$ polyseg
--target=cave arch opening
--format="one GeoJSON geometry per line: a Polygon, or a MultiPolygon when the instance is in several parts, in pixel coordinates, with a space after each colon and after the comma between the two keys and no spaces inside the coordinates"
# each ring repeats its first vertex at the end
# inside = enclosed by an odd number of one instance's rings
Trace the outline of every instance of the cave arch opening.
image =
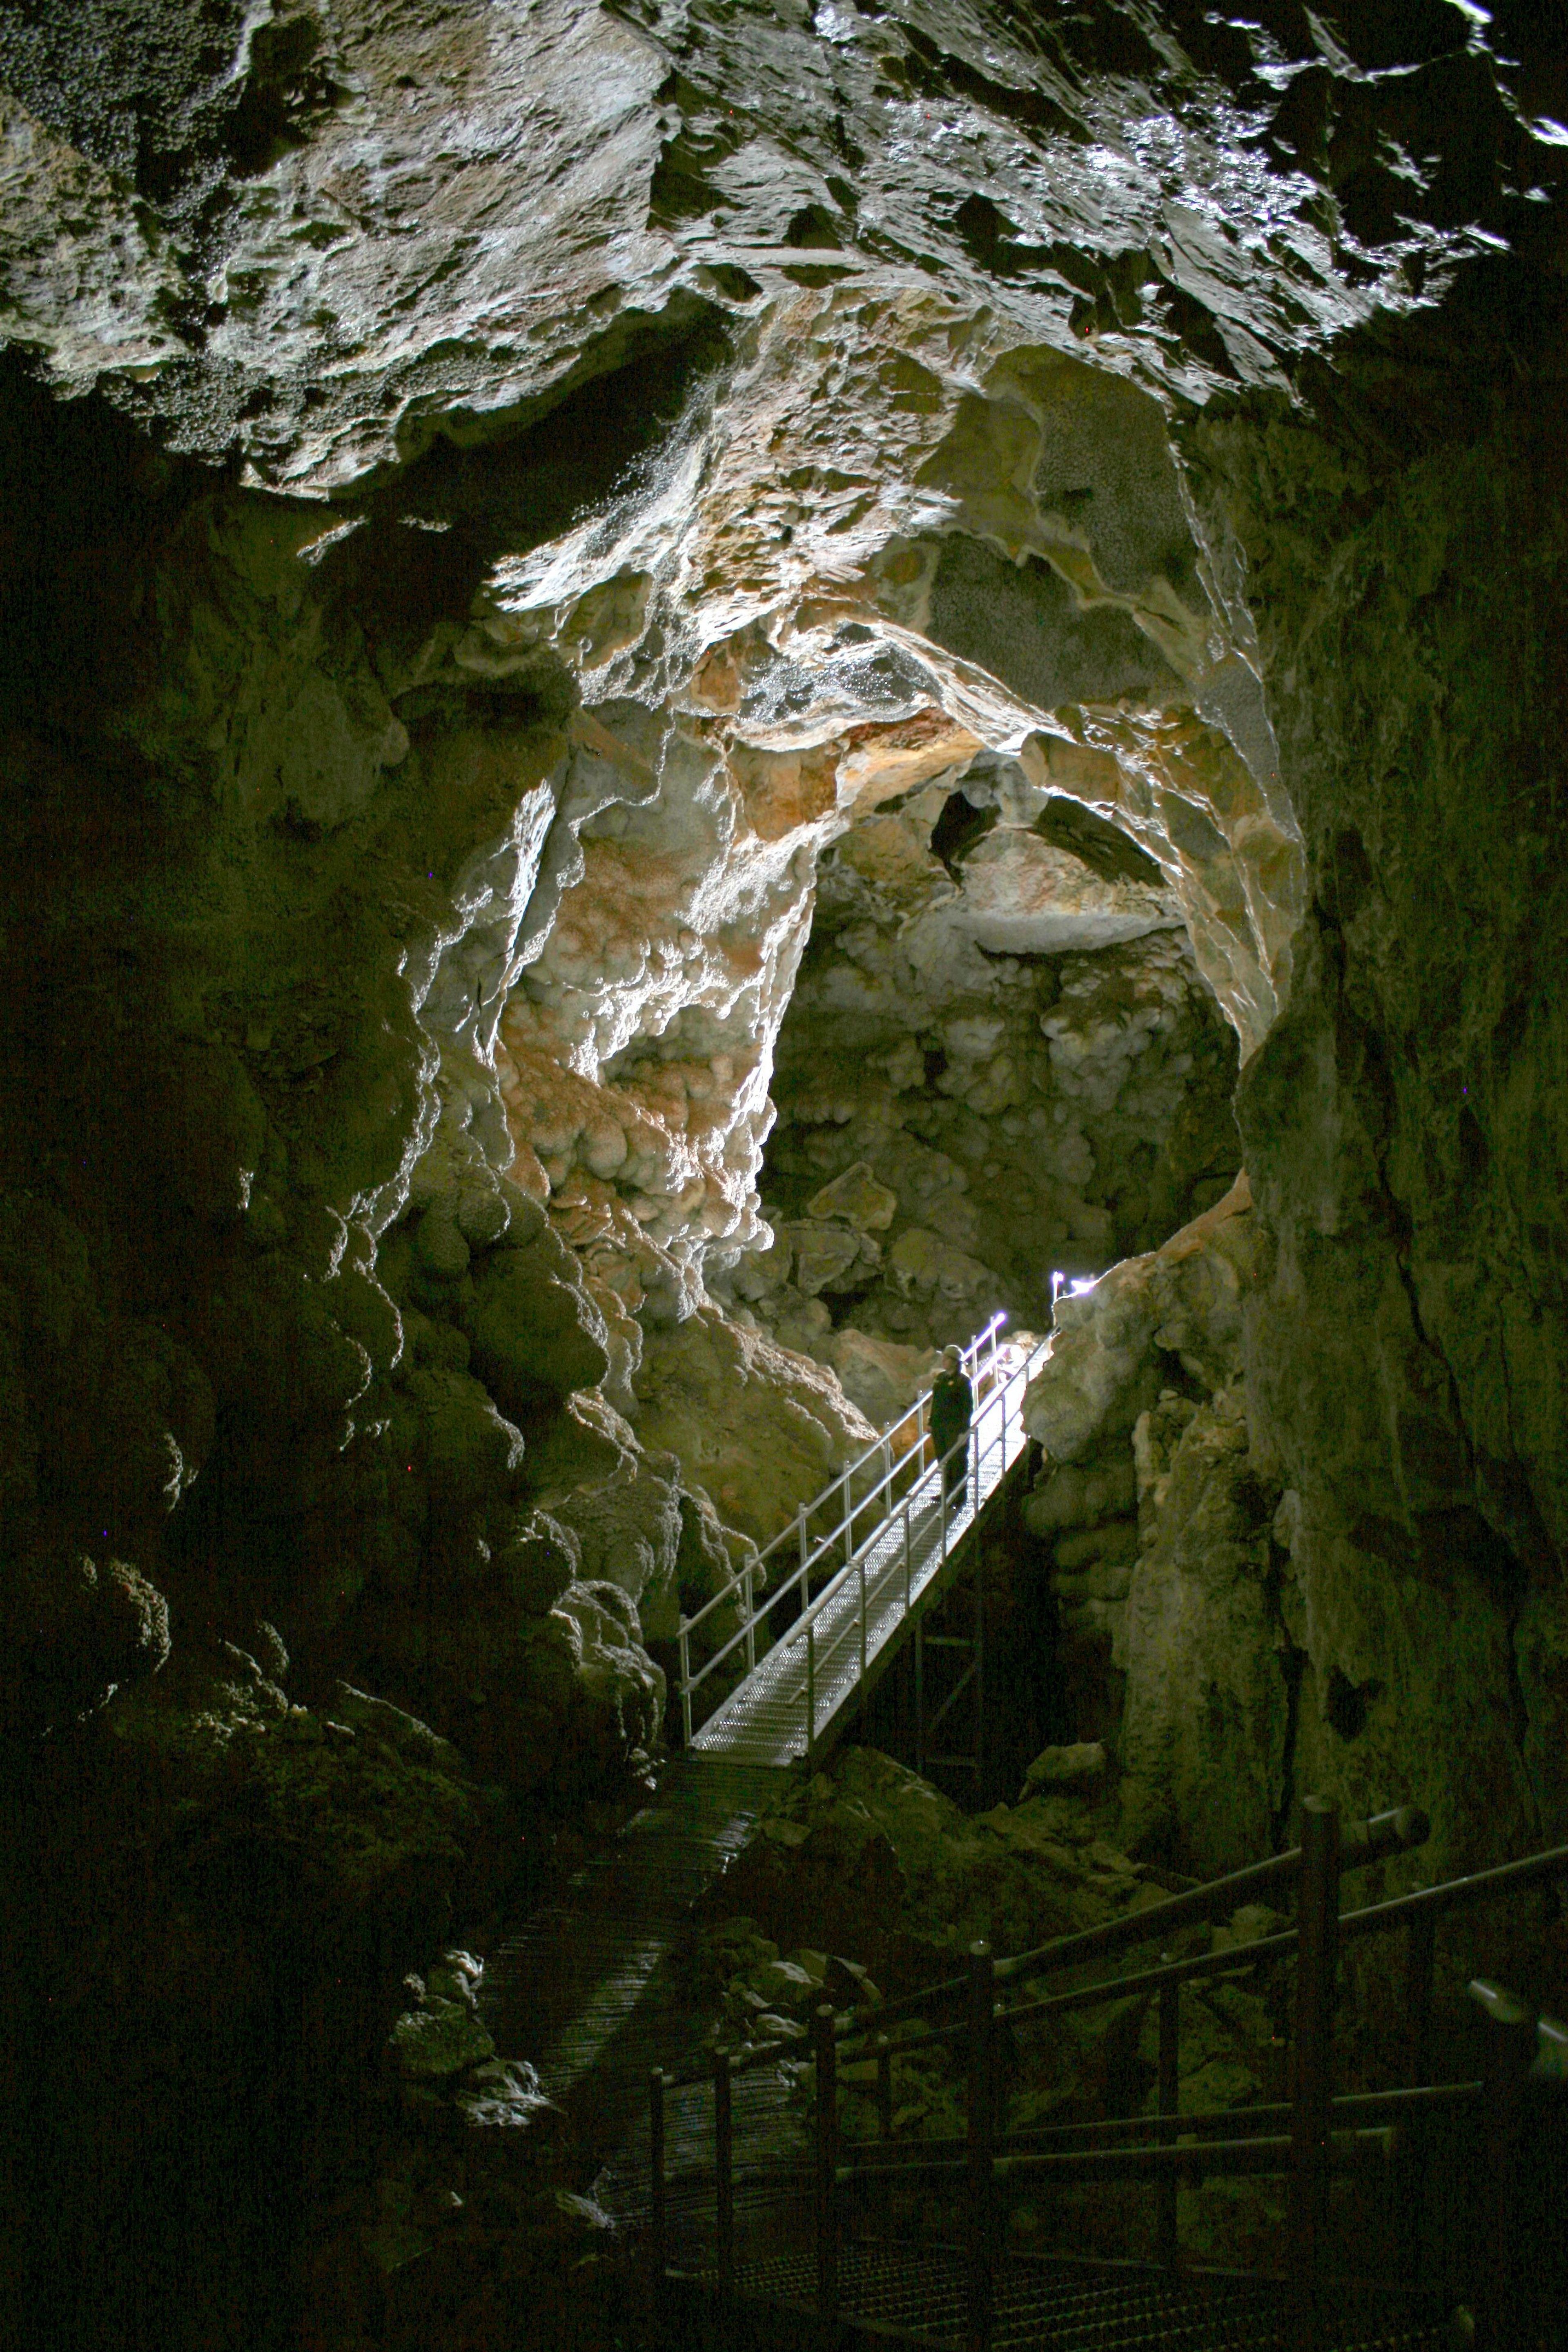
{"type": "Polygon", "coordinates": [[[997,784],[998,760],[984,754],[960,778],[939,778],[865,816],[822,856],[810,934],[777,1038],[770,1093],[777,1113],[758,1182],[773,1244],[713,1277],[731,1313],[834,1368],[850,1397],[879,1425],[910,1400],[934,1349],[968,1340],[997,1312],[1020,1328],[1048,1329],[1058,1290],[1080,1290],[1116,1262],[1154,1248],[1228,1190],[1241,1159],[1232,1108],[1237,1043],[1198,969],[1180,909],[1146,852],[1096,813],[1052,795],[1040,814],[997,784]]]}
{"type": "MultiPolygon", "coordinates": [[[[1026,789],[1005,760],[987,753],[866,814],[821,855],[810,933],[778,1032],[770,1090],[776,1115],[758,1181],[772,1244],[709,1276],[727,1315],[830,1369],[871,1424],[886,1428],[931,1381],[942,1346],[968,1341],[997,1313],[1026,1332],[1092,1310],[1092,1293],[1109,1268],[1149,1255],[1230,1192],[1242,1156],[1232,1108],[1238,1043],[1196,962],[1189,930],[1158,866],[1130,835],[1082,803],[1026,789]]],[[[984,1727],[973,1766],[935,1776],[967,1809],[1014,1797],[1031,1760],[1049,1746],[1115,1741],[1125,1694],[1119,1626],[1139,1545],[1131,1427],[1120,1422],[1064,1481],[1037,1459],[1035,1495],[1011,1496],[986,1549],[984,1727]]],[[[872,1701],[858,1736],[927,1769],[907,1660],[872,1701]]],[[[1190,1414],[1208,1393],[1177,1349],[1157,1349],[1149,1396],[1190,1414]]],[[[976,1617],[973,1573],[932,1619],[941,1643],[963,1644],[976,1617]]]]}

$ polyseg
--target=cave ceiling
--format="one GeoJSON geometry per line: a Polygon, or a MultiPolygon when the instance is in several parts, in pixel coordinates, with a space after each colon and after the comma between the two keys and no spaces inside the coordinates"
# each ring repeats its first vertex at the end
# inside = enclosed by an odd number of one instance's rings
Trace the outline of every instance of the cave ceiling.
{"type": "Polygon", "coordinates": [[[321,584],[375,582],[380,687],[399,695],[564,668],[625,774],[660,759],[671,722],[728,762],[808,759],[833,770],[822,837],[914,776],[910,754],[1006,752],[1037,797],[1071,795],[1115,820],[1157,863],[1246,1052],[1257,1047],[1288,992],[1303,866],[1259,685],[1244,579],[1214,515],[1199,518],[1172,448],[1184,420],[1251,391],[1289,400],[1347,339],[1429,307],[1478,255],[1535,236],[1563,151],[1546,86],[1507,15],[1450,5],[1354,10],[1349,30],[1289,4],[1252,12],[915,5],[456,5],[126,9],[98,0],[82,40],[47,13],[3,7],[5,332],[62,396],[103,392],[175,451],[220,463],[245,486],[321,506],[300,547],[321,584]]]}

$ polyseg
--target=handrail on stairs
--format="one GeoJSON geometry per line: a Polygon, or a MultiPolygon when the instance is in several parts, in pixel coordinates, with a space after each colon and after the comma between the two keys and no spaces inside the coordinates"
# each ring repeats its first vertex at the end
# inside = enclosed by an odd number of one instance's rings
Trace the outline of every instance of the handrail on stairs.
{"type": "MultiPolygon", "coordinates": [[[[935,1466],[926,1462],[926,1399],[923,1395],[822,1490],[753,1560],[747,1562],[690,1617],[681,1617],[679,1632],[679,1682],[684,1741],[693,1739],[693,1696],[717,1668],[744,1643],[748,1676],[757,1665],[757,1628],[795,1588],[801,1587],[805,1604],[774,1648],[807,1642],[807,1749],[814,1748],[816,1725],[816,1623],[857,1572],[861,1581],[861,1673],[866,1665],[865,1556],[902,1512],[906,1580],[909,1585],[910,1507],[935,1466]],[[715,1610],[739,1598],[740,1623],[726,1641],[692,1672],[690,1636],[715,1610]],[[758,1575],[775,1550],[792,1539],[799,1550],[798,1563],[784,1581],[758,1597],[758,1575]],[[816,1599],[810,1596],[811,1572],[847,1541],[848,1556],[816,1599]],[[813,1540],[812,1525],[825,1508],[838,1503],[839,1517],[813,1540]],[[867,1512],[886,1495],[889,1504],[864,1528],[867,1512]],[[900,1447],[900,1438],[912,1427],[912,1437],[900,1447]]],[[[1000,1336],[1007,1317],[998,1313],[963,1350],[964,1365],[976,1391],[976,1423],[1001,1407],[996,1428],[973,1450],[973,1474],[978,1507],[981,1465],[1000,1444],[1005,1463],[1013,1391],[1025,1386],[1050,1345],[1049,1337],[1037,1340],[1009,1363],[1012,1349],[1000,1336]]],[[[942,1530],[942,1559],[948,1557],[946,1524],[942,1530]]]]}
{"type": "MultiPolygon", "coordinates": [[[[1482,2080],[1428,2084],[1436,1921],[1529,1886],[1568,1878],[1568,1845],[1341,1915],[1341,1875],[1424,1843],[1426,1817],[1407,1807],[1342,1827],[1331,1802],[1308,1798],[1299,1847],[1104,1926],[997,1962],[986,1943],[972,1945],[965,1971],[897,2002],[840,2015],[823,2003],[811,2021],[816,2087],[814,2214],[818,2313],[839,2318],[838,2256],[846,2195],[858,2188],[949,2179],[963,2191],[967,2352],[986,2352],[992,2338],[998,2196],[1014,2185],[1149,2179],[1157,2189],[1159,2263],[1179,2268],[1176,2193],[1181,2182],[1274,2173],[1290,2179],[1287,2276],[1300,2352],[1326,2344],[1330,2182],[1342,2173],[1399,2166],[1407,2205],[1419,2210],[1425,2182],[1425,2119],[1433,2113],[1478,2108],[1483,2113],[1482,2241],[1472,2297],[1478,2352],[1514,2352],[1521,2290],[1518,2179],[1534,2088],[1568,2102],[1568,2029],[1486,1980],[1468,1988],[1487,2023],[1482,2080]],[[999,2035],[1014,2020],[1056,2009],[1109,2002],[1142,1993],[1159,1999],[1158,2116],[1067,2126],[997,2129],[999,2035]],[[1290,2102],[1199,2117],[1178,2113],[1179,1989],[1188,1979],[1250,1969],[1289,1950],[1296,1959],[1293,2091],[1290,2102]],[[1344,1942],[1396,1928],[1406,1930],[1407,2083],[1394,2090],[1335,2098],[1331,2083],[1331,2023],[1339,1952],[1344,1942]],[[1071,1970],[1127,1945],[1157,1943],[1173,1927],[1232,1912],[1245,1894],[1294,1885],[1297,1924],[1289,1933],[1003,2007],[999,1983],[1071,1970]],[[950,2008],[961,1997],[962,2015],[918,2039],[961,2042],[967,2056],[969,2122],[963,2141],[894,2143],[891,2061],[919,2042],[890,2039],[888,2024],[950,2008]],[[879,2138],[845,2163],[838,2146],[836,2084],[840,2067],[868,2058],[877,2064],[879,2138]],[[1114,2144],[1142,2132],[1142,2145],[1114,2144]]],[[[733,2147],[724,2130],[715,2138],[719,2289],[734,2290],[733,2147]]],[[[658,2277],[668,2270],[662,2128],[663,2099],[674,2078],[657,2072],[649,2085],[654,2126],[653,2250],[658,2277]]],[[[789,2043],[715,2055],[713,2078],[724,2117],[731,2073],[778,2057],[789,2043]]],[[[1395,2293],[1412,2293],[1409,2257],[1395,2293]]]]}

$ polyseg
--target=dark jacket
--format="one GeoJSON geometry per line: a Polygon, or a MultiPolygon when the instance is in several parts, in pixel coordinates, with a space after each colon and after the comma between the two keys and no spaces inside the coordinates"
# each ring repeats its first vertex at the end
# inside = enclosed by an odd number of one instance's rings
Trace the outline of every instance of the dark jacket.
{"type": "Polygon", "coordinates": [[[962,1373],[944,1370],[937,1377],[931,1392],[930,1426],[937,1455],[944,1455],[969,1429],[973,1417],[973,1397],[970,1381],[962,1373]]]}

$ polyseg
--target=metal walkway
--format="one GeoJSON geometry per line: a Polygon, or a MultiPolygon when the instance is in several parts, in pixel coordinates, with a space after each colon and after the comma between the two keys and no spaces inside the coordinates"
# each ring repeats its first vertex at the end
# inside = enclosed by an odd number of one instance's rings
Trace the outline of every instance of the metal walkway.
{"type": "Polygon", "coordinates": [[[501,2055],[532,2062],[546,2096],[567,2108],[586,2144],[609,2151],[618,2147],[641,2117],[645,2174],[647,2085],[651,2067],[699,2064],[711,2012],[696,2003],[673,1974],[669,1957],[696,1902],[742,1847],[782,1777],[771,1769],[678,1758],[668,1764],[649,1804],[571,1879],[558,1900],[542,1908],[491,1955],[483,1979],[482,2013],[501,2055]]]}
{"type": "MultiPolygon", "coordinates": [[[[1016,2255],[997,2261],[992,2352],[1027,2347],[1038,2352],[1298,2352],[1300,2337],[1288,2296],[1279,2285],[1261,2281],[1163,2277],[1148,2273],[1118,2279],[1058,2263],[1016,2255]]],[[[841,2251],[839,2316],[847,2325],[928,2346],[966,2345],[964,2258],[952,2248],[873,2238],[847,2241],[841,2251]]],[[[1340,2296],[1332,2333],[1336,2352],[1417,2352],[1455,2343],[1449,2328],[1422,2311],[1391,2312],[1387,2302],[1350,2290],[1340,2296]]],[[[770,2256],[737,2270],[734,2293],[741,2304],[773,2303],[805,2315],[815,2309],[815,2275],[811,2259],[796,2252],[770,2256]]]]}
{"type": "Polygon", "coordinates": [[[835,1737],[884,1655],[944,1583],[944,1572],[1027,1442],[1021,1419],[1025,1392],[1050,1342],[1014,1346],[1000,1341],[998,1318],[966,1351],[966,1367],[979,1394],[961,1486],[944,1508],[942,1467],[931,1456],[917,1406],[804,1510],[784,1535],[799,1548],[799,1564],[774,1590],[757,1597],[754,1570],[744,1570],[681,1628],[682,1690],[691,1754],[777,1767],[811,1755],[835,1737]],[[742,1682],[694,1732],[690,1727],[693,1694],[742,1644],[751,1664],[742,1682]],[[694,1674],[690,1667],[690,1636],[726,1602],[736,1609],[741,1625],[694,1674]],[[793,1591],[806,1598],[814,1570],[831,1570],[844,1562],[763,1655],[770,1615],[793,1591]],[[896,1449],[907,1432],[911,1441],[901,1454],[896,1449]]]}
{"type": "MultiPolygon", "coordinates": [[[[1024,1387],[1043,1349],[1004,1344],[996,1318],[965,1353],[980,1400],[963,1487],[945,1513],[919,1404],[799,1514],[783,1538],[798,1549],[800,1567],[752,1610],[755,1571],[747,1570],[710,1607],[744,1594],[742,1631],[698,1674],[697,1682],[743,1642],[751,1657],[768,1641],[766,1612],[813,1573],[845,1564],[662,1773],[650,1803],[489,1958],[481,1991],[484,2017],[501,2056],[531,2062],[546,2095],[569,2111],[578,2138],[606,2159],[598,2194],[613,2216],[646,2215],[650,2180],[647,2084],[655,2065],[679,2075],[702,2067],[712,2015],[671,1964],[694,1905],[742,1848],[788,1764],[841,1727],[865,1676],[936,1590],[949,1563],[1026,1443],[1020,1420],[1024,1387]]],[[[771,2243],[769,2168],[800,2160],[804,2127],[777,2066],[736,2082],[735,2161],[753,2179],[759,2248],[771,2243]]],[[[667,2159],[673,2187],[711,2143],[712,2087],[698,2084],[671,2098],[667,2159]]],[[[701,2225],[691,2249],[700,2262],[701,2225]]]]}

